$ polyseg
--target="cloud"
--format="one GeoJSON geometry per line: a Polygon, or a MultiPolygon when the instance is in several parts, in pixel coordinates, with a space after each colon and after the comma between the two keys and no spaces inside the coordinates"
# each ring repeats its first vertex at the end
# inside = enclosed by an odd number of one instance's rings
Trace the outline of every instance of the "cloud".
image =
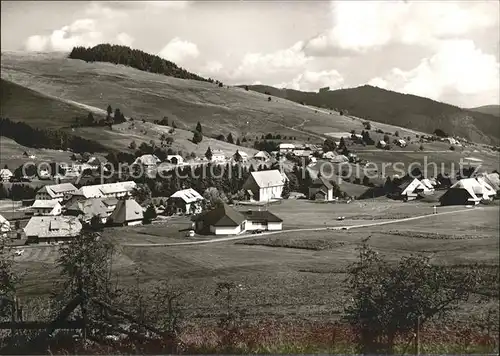
{"type": "Polygon", "coordinates": [[[191,42],[184,40],[179,39],[181,38],[175,37],[157,54],[161,57],[175,63],[183,61],[188,58],[197,58],[200,53],[197,45],[191,42]]]}
{"type": "Polygon", "coordinates": [[[276,85],[276,87],[283,88],[299,90],[304,91],[316,91],[319,89],[327,86],[333,89],[340,87],[344,83],[344,79],[338,71],[334,70],[330,70],[328,71],[324,70],[318,72],[310,71],[306,71],[302,73],[295,77],[292,81],[276,85]]]}
{"type": "Polygon", "coordinates": [[[70,24],[55,30],[49,35],[44,35],[38,34],[28,37],[24,44],[27,51],[69,51],[76,46],[94,46],[103,42],[115,40],[124,45],[128,45],[133,42],[133,38],[129,35],[123,32],[116,35],[116,27],[120,24],[121,20],[126,19],[128,15],[125,12],[111,8],[99,3],[93,2],[86,7],[84,12],[87,17],[76,20],[70,24]]]}
{"type": "Polygon", "coordinates": [[[395,91],[423,96],[436,100],[448,101],[464,106],[471,106],[495,103],[499,103],[500,81],[499,70],[500,64],[494,55],[484,53],[476,47],[472,40],[448,40],[442,41],[438,50],[432,56],[422,59],[419,65],[412,69],[405,71],[398,68],[394,68],[384,76],[373,78],[369,84],[395,91]]]}
{"type": "Polygon", "coordinates": [[[240,64],[232,74],[232,78],[242,79],[246,80],[250,78],[261,78],[271,74],[282,73],[296,73],[302,70],[307,63],[313,59],[307,56],[303,51],[304,42],[300,41],[289,48],[266,54],[258,53],[247,53],[243,58],[240,64]]]}
{"type": "Polygon", "coordinates": [[[102,42],[102,33],[96,29],[96,22],[92,19],[78,19],[71,24],[54,31],[49,36],[35,35],[29,37],[25,43],[25,48],[29,51],[46,51],[50,50],[57,51],[70,51],[75,46],[93,46],[101,42],[102,42]]]}
{"type": "Polygon", "coordinates": [[[220,62],[216,61],[209,61],[201,68],[200,72],[204,74],[215,74],[220,73],[223,68],[223,66],[220,62]]]}
{"type": "Polygon", "coordinates": [[[134,38],[128,34],[123,32],[122,32],[117,35],[117,40],[119,44],[130,47],[133,43],[134,42],[134,38]]]}
{"type": "Polygon", "coordinates": [[[444,39],[459,37],[481,28],[488,28],[498,24],[499,3],[495,1],[485,2],[439,2],[349,1],[333,1],[331,6],[332,28],[307,41],[304,51],[309,55],[323,56],[336,55],[341,51],[349,53],[355,52],[361,53],[395,43],[401,44],[431,46],[438,41],[444,39]]]}

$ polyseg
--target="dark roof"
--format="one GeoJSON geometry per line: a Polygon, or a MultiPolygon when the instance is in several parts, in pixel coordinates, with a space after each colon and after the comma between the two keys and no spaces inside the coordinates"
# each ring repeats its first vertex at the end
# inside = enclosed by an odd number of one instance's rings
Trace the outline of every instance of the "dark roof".
{"type": "Polygon", "coordinates": [[[282,222],[283,220],[278,217],[270,212],[268,211],[263,211],[250,210],[246,211],[241,211],[241,212],[245,217],[248,220],[258,222],[256,221],[273,222],[282,222]]]}
{"type": "Polygon", "coordinates": [[[202,220],[206,226],[217,226],[221,227],[226,226],[239,226],[246,218],[239,212],[224,203],[217,207],[205,213],[198,216],[195,220],[202,220]]]}
{"type": "Polygon", "coordinates": [[[329,191],[329,189],[333,189],[333,185],[326,179],[323,177],[318,177],[320,178],[316,178],[312,183],[312,186],[315,187],[320,187],[325,186],[329,191]]]}

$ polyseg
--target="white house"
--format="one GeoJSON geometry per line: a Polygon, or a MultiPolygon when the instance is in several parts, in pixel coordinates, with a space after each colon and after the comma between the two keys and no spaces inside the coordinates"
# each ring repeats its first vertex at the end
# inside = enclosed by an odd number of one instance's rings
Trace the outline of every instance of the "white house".
{"type": "Polygon", "coordinates": [[[245,231],[253,231],[257,230],[266,231],[278,231],[282,229],[283,220],[275,215],[268,211],[246,210],[248,211],[241,211],[246,220],[245,227],[245,231]]]}
{"type": "Polygon", "coordinates": [[[64,183],[60,184],[52,185],[47,185],[39,189],[36,194],[35,200],[53,200],[62,201],[65,195],[71,194],[77,192],[78,190],[73,184],[69,183],[64,183]]]}
{"type": "Polygon", "coordinates": [[[495,190],[487,183],[483,180],[479,180],[475,178],[469,178],[465,179],[462,179],[452,185],[444,195],[440,199],[441,205],[469,205],[467,204],[475,205],[479,204],[481,200],[491,200],[496,194],[495,190]]]}
{"type": "Polygon", "coordinates": [[[6,218],[1,215],[0,216],[0,237],[5,237],[6,233],[12,230],[11,229],[10,223],[6,218]]]}
{"type": "Polygon", "coordinates": [[[383,140],[379,140],[377,144],[377,147],[381,148],[385,148],[387,145],[387,143],[383,140]]]}
{"type": "Polygon", "coordinates": [[[201,213],[202,208],[201,204],[204,199],[198,192],[191,188],[188,189],[180,190],[170,196],[168,200],[168,205],[174,209],[175,209],[176,213],[198,214],[201,213]]]}
{"type": "Polygon", "coordinates": [[[46,243],[71,240],[79,235],[83,226],[78,219],[74,217],[60,216],[34,216],[29,221],[24,230],[29,243],[45,242],[46,243]]]}
{"type": "Polygon", "coordinates": [[[200,233],[208,233],[216,235],[236,235],[247,231],[264,230],[274,231],[282,229],[282,220],[268,211],[257,211],[251,210],[244,212],[238,211],[226,204],[221,205],[209,211],[195,217],[195,228],[200,233]]]}
{"type": "Polygon", "coordinates": [[[126,181],[124,182],[120,182],[103,184],[86,186],[81,187],[79,191],[85,198],[118,198],[123,197],[131,193],[136,186],[136,183],[133,181],[126,181]]]}
{"type": "Polygon", "coordinates": [[[211,161],[214,162],[225,162],[226,160],[226,158],[224,152],[220,150],[213,150],[212,152],[212,156],[211,161]]]}
{"type": "Polygon", "coordinates": [[[0,181],[7,182],[9,181],[12,176],[13,178],[13,173],[7,168],[2,168],[4,169],[0,169],[0,181]]]}
{"type": "Polygon", "coordinates": [[[237,161],[237,153],[238,153],[241,159],[241,162],[245,162],[248,161],[248,157],[249,158],[247,153],[243,151],[237,150],[233,156],[233,161],[237,161]]]}
{"type": "Polygon", "coordinates": [[[431,194],[432,190],[430,189],[424,184],[419,180],[415,177],[412,181],[408,181],[402,184],[400,187],[402,189],[401,194],[404,200],[408,201],[416,199],[419,193],[427,194],[431,194]]]}
{"type": "Polygon", "coordinates": [[[284,153],[293,152],[295,148],[295,146],[293,144],[289,143],[280,143],[279,146],[279,151],[280,153],[284,153]]]}
{"type": "Polygon", "coordinates": [[[264,151],[258,151],[253,157],[254,159],[262,161],[266,161],[270,159],[270,155],[266,152],[264,151]]]}
{"type": "Polygon", "coordinates": [[[32,212],[33,211],[34,215],[49,215],[54,216],[61,215],[62,211],[62,207],[58,200],[35,200],[35,201],[31,207],[32,212]]]}
{"type": "Polygon", "coordinates": [[[268,170],[264,171],[252,172],[244,184],[243,189],[248,195],[250,200],[261,201],[259,202],[269,201],[277,199],[281,199],[285,179],[279,170],[268,170]]]}
{"type": "Polygon", "coordinates": [[[395,139],[395,144],[400,147],[406,147],[407,145],[406,141],[402,139],[397,139],[396,141],[395,139]]]}
{"type": "Polygon", "coordinates": [[[335,152],[331,151],[330,151],[323,153],[322,158],[325,159],[330,159],[328,160],[335,158],[337,156],[335,152]]]}

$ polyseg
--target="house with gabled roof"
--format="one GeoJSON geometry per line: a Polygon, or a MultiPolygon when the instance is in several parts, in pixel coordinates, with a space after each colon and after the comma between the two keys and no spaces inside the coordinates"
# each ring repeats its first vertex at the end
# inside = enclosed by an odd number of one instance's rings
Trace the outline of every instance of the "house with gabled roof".
{"type": "Polygon", "coordinates": [[[47,243],[65,241],[71,240],[79,236],[82,229],[82,225],[78,219],[74,217],[62,216],[33,216],[24,229],[28,243],[40,243],[42,242],[47,243]]]}
{"type": "Polygon", "coordinates": [[[39,189],[36,194],[35,200],[58,200],[60,203],[66,195],[74,193],[78,191],[78,190],[73,184],[69,183],[60,183],[62,184],[51,185],[47,185],[39,189]]]}
{"type": "Polygon", "coordinates": [[[249,199],[252,200],[261,202],[281,199],[285,178],[279,170],[266,170],[264,171],[252,172],[243,185],[243,189],[246,193],[249,199]]]}
{"type": "Polygon", "coordinates": [[[239,212],[225,203],[224,203],[211,210],[199,215],[195,218],[195,227],[197,232],[202,233],[210,233],[216,235],[235,235],[245,231],[246,218],[239,212]]]}
{"type": "Polygon", "coordinates": [[[125,226],[129,226],[138,225],[142,223],[143,219],[143,209],[135,200],[131,199],[119,199],[114,210],[108,218],[107,221],[110,225],[125,226]]]}
{"type": "Polygon", "coordinates": [[[109,198],[113,197],[116,198],[120,198],[125,196],[131,193],[136,186],[136,183],[133,181],[124,181],[126,182],[121,182],[101,184],[95,185],[84,186],[80,188],[79,193],[83,195],[86,198],[109,198]]]}
{"type": "Polygon", "coordinates": [[[418,179],[414,178],[413,180],[409,179],[403,181],[398,187],[400,192],[400,196],[406,201],[416,200],[420,193],[421,194],[431,194],[432,190],[430,189],[418,179]]]}
{"type": "Polygon", "coordinates": [[[15,175],[9,170],[11,169],[5,168],[1,169],[0,170],[0,181],[7,182],[15,175]]]}
{"type": "Polygon", "coordinates": [[[265,151],[258,151],[253,157],[255,160],[266,161],[270,159],[270,154],[265,151]]]}
{"type": "Polygon", "coordinates": [[[215,208],[199,215],[194,218],[195,223],[195,227],[198,233],[209,233],[217,235],[235,235],[246,232],[258,230],[263,231],[276,231],[282,229],[283,220],[272,213],[268,211],[253,210],[239,211],[224,203],[215,208]]]}
{"type": "Polygon", "coordinates": [[[0,215],[0,237],[5,237],[10,230],[11,232],[11,225],[10,223],[4,216],[0,215]]]}
{"type": "Polygon", "coordinates": [[[36,215],[49,215],[56,216],[61,214],[62,212],[62,207],[59,201],[57,200],[35,200],[31,207],[31,211],[36,215]]]}
{"type": "Polygon", "coordinates": [[[481,200],[491,200],[496,194],[495,190],[487,183],[483,180],[479,180],[475,178],[468,178],[460,180],[451,186],[440,198],[441,205],[475,205],[479,204],[481,200]]]}
{"type": "Polygon", "coordinates": [[[202,209],[202,203],[204,199],[195,189],[190,188],[178,191],[170,196],[167,201],[168,209],[173,212],[180,214],[199,214],[202,209]]]}
{"type": "Polygon", "coordinates": [[[82,222],[89,223],[94,216],[98,216],[102,224],[106,223],[107,219],[111,214],[101,198],[92,198],[90,199],[76,201],[71,204],[66,206],[65,214],[78,217],[82,222]]]}
{"type": "Polygon", "coordinates": [[[284,153],[293,152],[295,148],[295,145],[290,143],[280,143],[279,146],[279,151],[280,153],[284,153]]]}
{"type": "Polygon", "coordinates": [[[333,194],[333,185],[326,178],[322,177],[317,177],[319,178],[314,179],[312,183],[309,187],[309,192],[308,196],[310,200],[327,201],[331,201],[334,199],[333,194]]]}

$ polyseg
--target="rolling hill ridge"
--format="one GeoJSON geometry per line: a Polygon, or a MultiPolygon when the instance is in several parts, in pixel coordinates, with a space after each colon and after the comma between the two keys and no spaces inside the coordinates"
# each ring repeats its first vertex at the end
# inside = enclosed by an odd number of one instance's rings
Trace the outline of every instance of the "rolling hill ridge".
{"type": "Polygon", "coordinates": [[[269,86],[259,85],[250,85],[248,89],[305,104],[330,109],[337,108],[343,110],[347,110],[349,114],[375,121],[413,129],[429,133],[433,133],[435,129],[441,129],[450,135],[460,136],[476,142],[488,144],[500,144],[500,120],[495,116],[489,114],[490,111],[482,110],[473,111],[413,95],[399,93],[367,85],[354,88],[329,91],[313,92],[305,92],[288,89],[280,89],[269,86]]]}

